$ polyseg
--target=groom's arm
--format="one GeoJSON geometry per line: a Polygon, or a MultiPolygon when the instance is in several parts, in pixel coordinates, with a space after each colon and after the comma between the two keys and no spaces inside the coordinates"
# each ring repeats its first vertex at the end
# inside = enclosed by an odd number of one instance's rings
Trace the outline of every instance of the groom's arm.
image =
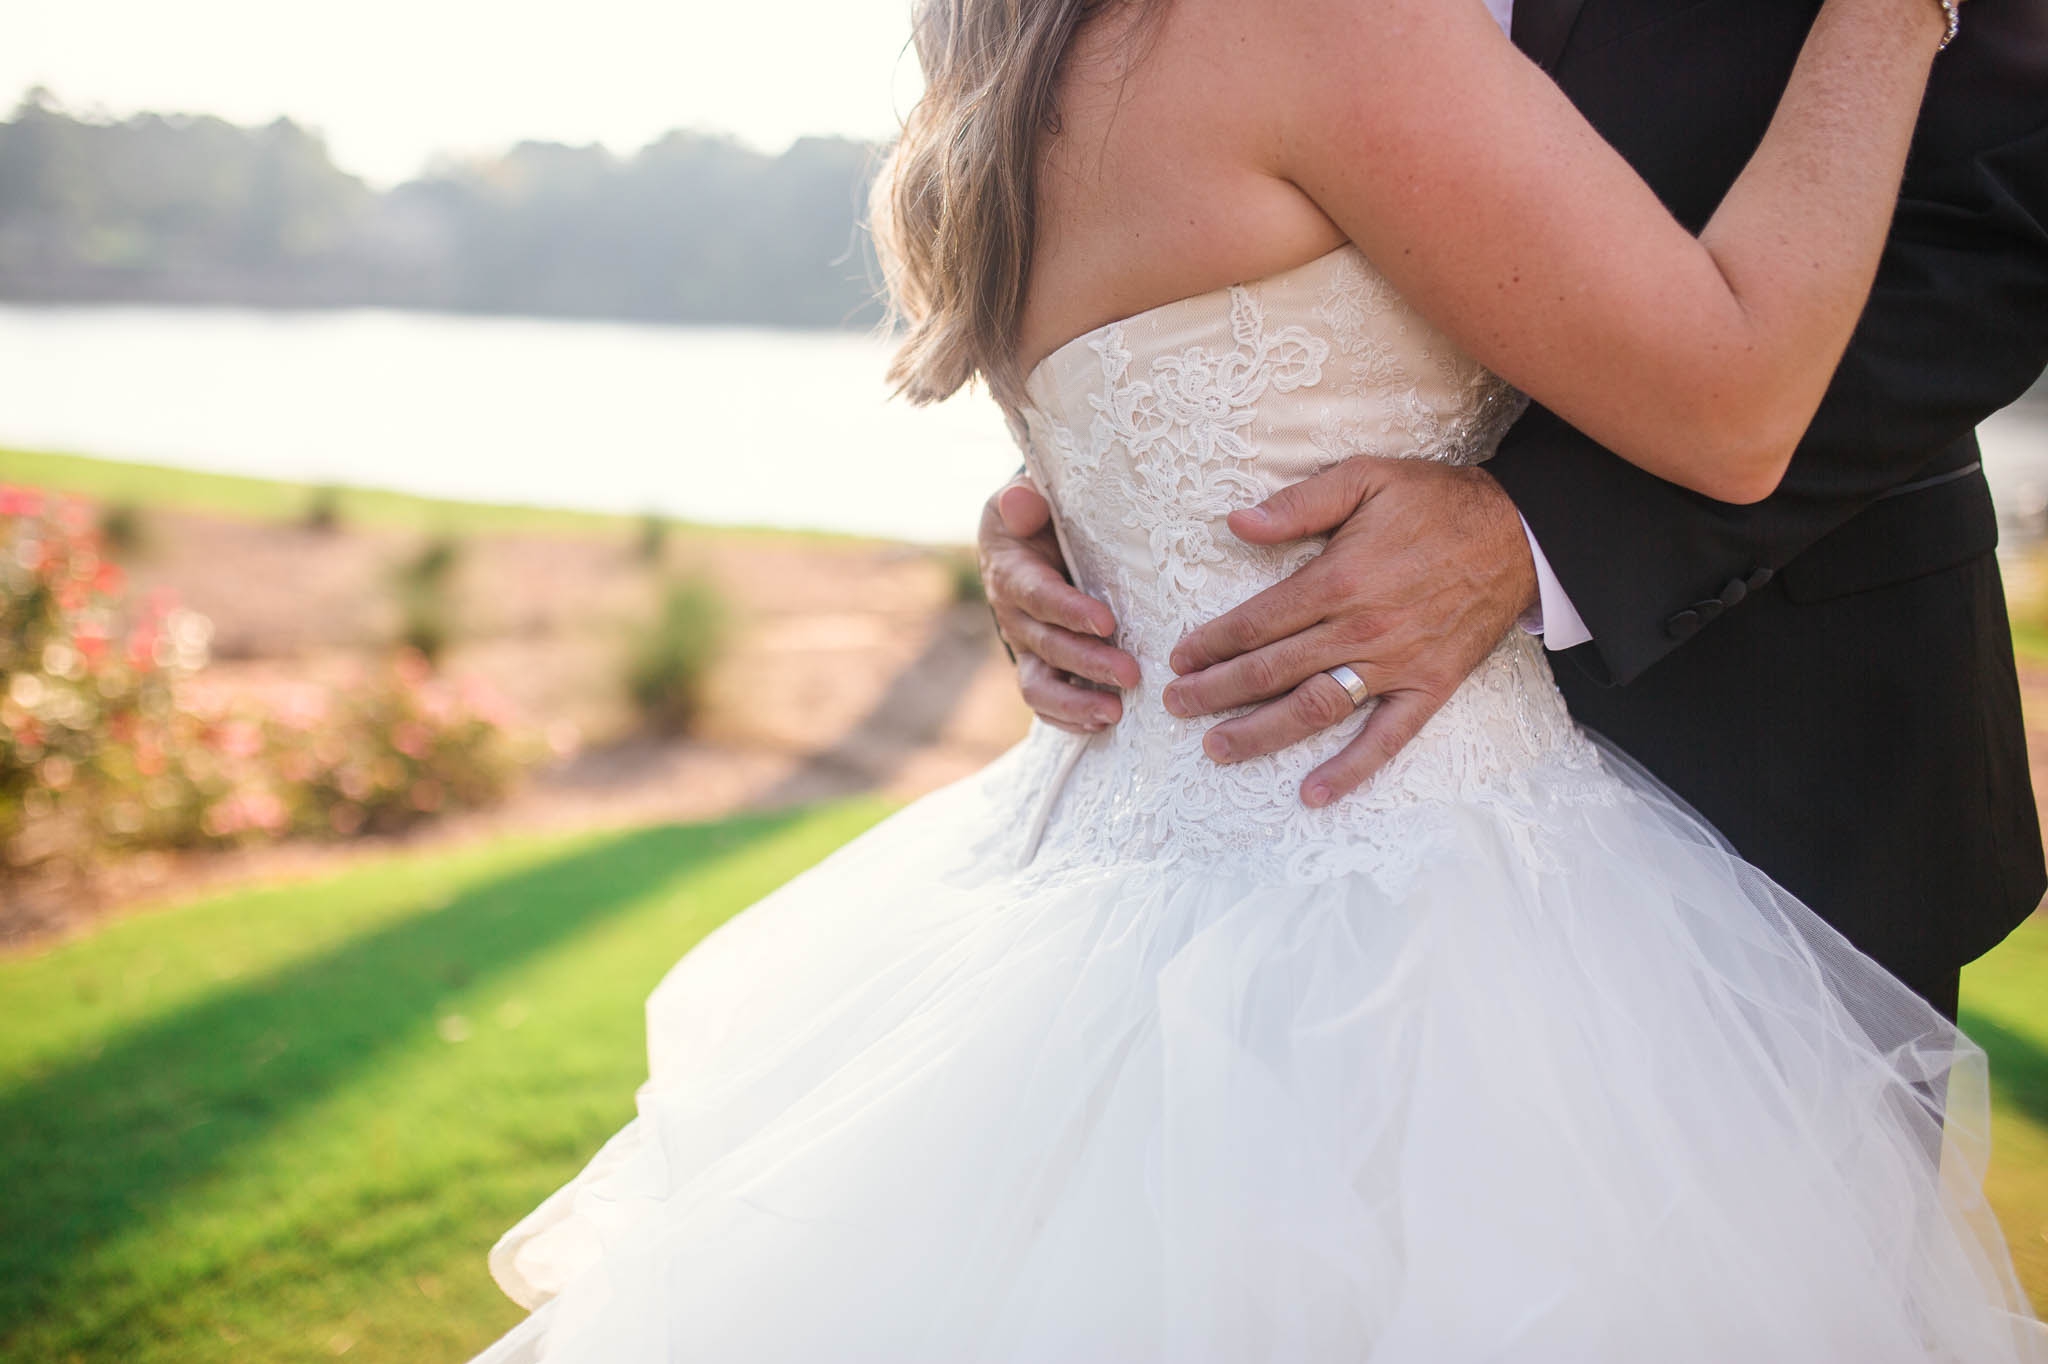
{"type": "Polygon", "coordinates": [[[1738,602],[1752,586],[1891,490],[1970,457],[1966,443],[1977,423],[2024,392],[2048,364],[2048,26],[2037,7],[1983,8],[2001,22],[1958,55],[1934,95],[1873,295],[1830,391],[1776,495],[1753,506],[1720,505],[1658,480],[1612,456],[1544,410],[1533,410],[1511,431],[1490,469],[1512,497],[1593,637],[1579,655],[1595,673],[1624,684],[1738,602]]]}

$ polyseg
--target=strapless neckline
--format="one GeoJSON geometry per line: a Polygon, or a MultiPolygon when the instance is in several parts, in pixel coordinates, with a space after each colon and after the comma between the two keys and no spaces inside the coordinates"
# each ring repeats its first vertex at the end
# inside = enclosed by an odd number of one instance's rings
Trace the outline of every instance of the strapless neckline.
{"type": "Polygon", "coordinates": [[[1355,256],[1363,260],[1363,253],[1354,243],[1346,241],[1333,249],[1294,266],[1253,279],[1239,281],[1202,292],[1182,296],[1103,323],[1075,336],[1047,353],[1025,374],[1026,397],[1035,381],[1064,357],[1086,353],[1088,345],[1119,327],[1127,327],[1140,322],[1160,320],[1179,310],[1212,308],[1220,299],[1226,303],[1234,290],[1279,284],[1313,272],[1339,259],[1355,256]]]}

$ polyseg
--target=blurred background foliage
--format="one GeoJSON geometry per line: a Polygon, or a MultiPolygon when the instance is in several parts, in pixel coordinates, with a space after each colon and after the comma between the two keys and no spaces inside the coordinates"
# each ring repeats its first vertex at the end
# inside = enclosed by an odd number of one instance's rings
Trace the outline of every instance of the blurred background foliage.
{"type": "Polygon", "coordinates": [[[125,301],[291,306],[371,305],[470,312],[800,326],[870,325],[878,320],[871,249],[858,221],[876,149],[845,138],[805,138],[773,156],[720,136],[674,131],[627,157],[596,147],[524,141],[494,158],[438,161],[418,178],[381,193],[334,165],[322,138],[286,118],[248,129],[211,116],[144,114],[116,120],[74,115],[41,90],[31,90],[0,129],[0,299],[44,302],[125,301]]]}
{"type": "Polygon", "coordinates": [[[700,572],[673,581],[664,587],[656,616],[648,629],[636,636],[626,666],[626,683],[633,702],[650,727],[660,734],[686,733],[703,708],[711,673],[729,635],[729,609],[716,584],[700,572]]]}
{"type": "MultiPolygon", "coordinates": [[[[0,484],[0,898],[24,878],[58,876],[69,888],[107,854],[145,849],[223,846],[292,836],[395,832],[441,812],[494,804],[539,749],[516,735],[509,706],[482,681],[439,678],[426,655],[413,646],[355,665],[345,686],[328,687],[304,680],[262,691],[208,685],[212,623],[161,589],[133,602],[100,516],[85,502],[0,484]]],[[[421,563],[436,555],[437,541],[422,552],[421,563]]]]}

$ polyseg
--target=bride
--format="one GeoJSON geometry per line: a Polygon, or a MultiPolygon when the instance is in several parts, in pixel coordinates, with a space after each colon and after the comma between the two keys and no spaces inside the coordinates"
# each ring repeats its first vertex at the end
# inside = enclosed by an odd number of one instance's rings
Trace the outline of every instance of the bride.
{"type": "Polygon", "coordinates": [[[1161,699],[1175,640],[1317,553],[1245,546],[1223,518],[1355,453],[1478,463],[1529,393],[1642,469],[1724,502],[1764,497],[1814,411],[1869,289],[1923,86],[1950,17],[1940,0],[1825,0],[1770,132],[1704,233],[1688,234],[1502,33],[1479,0],[918,0],[917,46],[929,82],[876,193],[892,288],[909,328],[893,376],[920,402],[984,379],[1006,407],[1082,587],[1109,602],[1142,672],[1116,729],[1077,735],[1042,726],[984,772],[918,802],[722,927],[673,969],[648,1002],[650,1070],[634,1120],[492,1251],[492,1272],[532,1314],[480,1360],[620,1364],[678,1361],[1671,1361],[2041,1361],[2048,1356],[1980,1192],[1986,1102],[1982,1055],[1931,1009],[1733,853],[1646,774],[1572,725],[1536,644],[1517,630],[1363,793],[1334,803],[1296,795],[1372,714],[1373,704],[1301,750],[1220,767],[1161,699]]]}

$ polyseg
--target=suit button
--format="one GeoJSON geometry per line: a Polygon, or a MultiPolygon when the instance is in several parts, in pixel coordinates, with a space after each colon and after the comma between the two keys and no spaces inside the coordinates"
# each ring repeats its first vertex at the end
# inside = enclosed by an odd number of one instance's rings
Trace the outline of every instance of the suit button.
{"type": "Polygon", "coordinates": [[[1753,592],[1761,589],[1771,581],[1774,575],[1773,570],[1764,566],[1753,571],[1746,580],[1746,585],[1749,591],[1753,592]]]}
{"type": "Polygon", "coordinates": [[[1666,621],[1666,631],[1673,639],[1682,640],[1688,638],[1698,630],[1704,622],[1695,610],[1681,610],[1666,621]]]}
{"type": "Polygon", "coordinates": [[[1732,608],[1741,604],[1748,594],[1749,589],[1746,583],[1739,579],[1731,579],[1721,590],[1721,600],[1725,606],[1732,608]]]}

